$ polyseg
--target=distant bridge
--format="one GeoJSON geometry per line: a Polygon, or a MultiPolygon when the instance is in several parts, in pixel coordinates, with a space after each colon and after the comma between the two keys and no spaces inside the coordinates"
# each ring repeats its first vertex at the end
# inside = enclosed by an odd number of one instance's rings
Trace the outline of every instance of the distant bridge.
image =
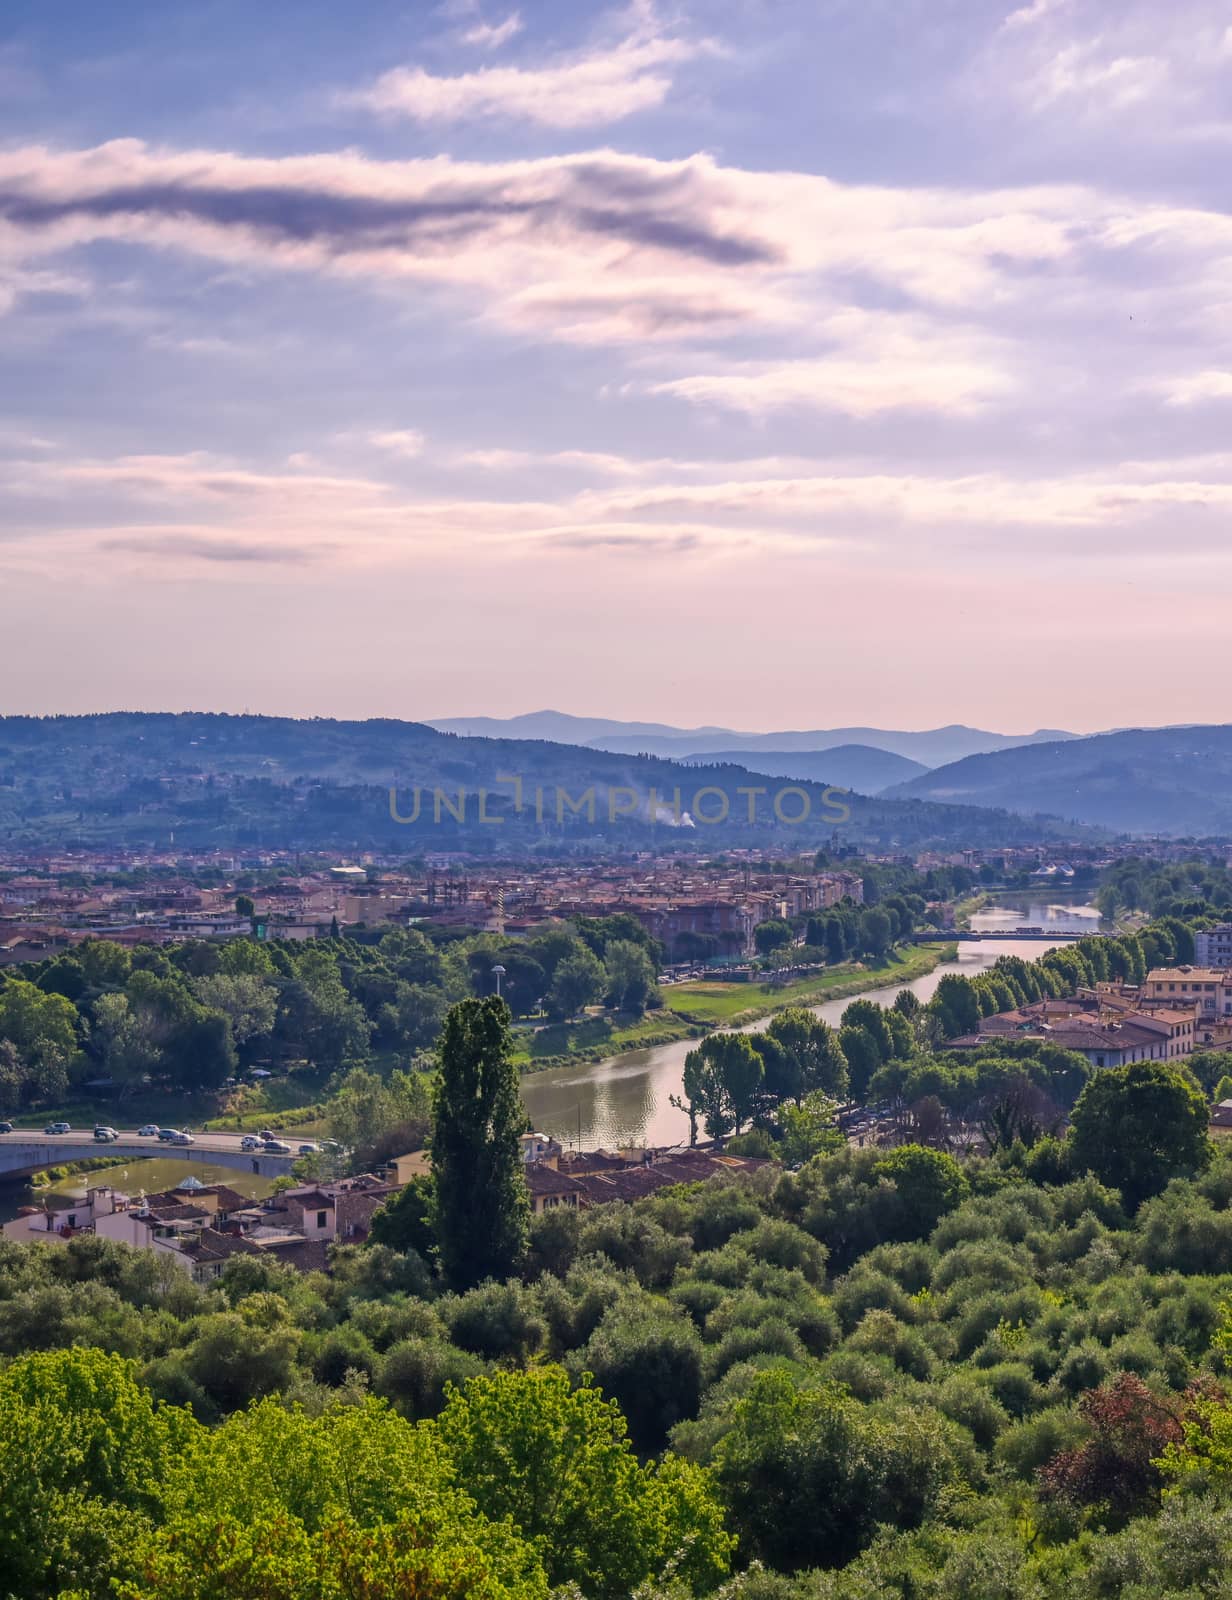
{"type": "Polygon", "coordinates": [[[201,1165],[220,1165],[269,1179],[289,1174],[297,1157],[293,1154],[281,1155],[260,1150],[251,1152],[240,1149],[241,1134],[194,1134],[194,1144],[181,1146],[140,1136],[135,1132],[120,1132],[117,1141],[95,1141],[91,1130],[75,1130],[65,1135],[48,1135],[36,1129],[20,1129],[8,1134],[0,1134],[0,1177],[23,1175],[54,1166],[104,1157],[117,1163],[144,1158],[161,1158],[201,1165]]]}
{"type": "Polygon", "coordinates": [[[990,940],[1034,941],[1054,943],[1077,940],[1094,936],[1103,936],[1098,929],[1083,930],[1065,929],[1048,930],[1033,926],[1016,928],[1002,928],[982,931],[947,929],[916,933],[912,936],[915,943],[933,943],[941,941],[959,941],[978,942],[990,940]]]}

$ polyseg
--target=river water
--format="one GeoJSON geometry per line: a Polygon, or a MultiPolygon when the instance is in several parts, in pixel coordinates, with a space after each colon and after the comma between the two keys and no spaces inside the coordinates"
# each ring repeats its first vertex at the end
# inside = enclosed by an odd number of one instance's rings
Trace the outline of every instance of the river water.
{"type": "MultiPolygon", "coordinates": [[[[670,1096],[681,1094],[684,1059],[697,1041],[687,1040],[629,1052],[605,1061],[553,1069],[523,1077],[520,1094],[537,1131],[553,1135],[566,1145],[584,1149],[645,1145],[663,1146],[688,1141],[688,1116],[670,1104],[670,1096]]],[[[1062,932],[1094,933],[1102,928],[1097,909],[1083,904],[1049,904],[1038,895],[1007,895],[971,918],[973,932],[1027,926],[1062,932]]],[[[942,977],[951,972],[971,976],[993,965],[999,956],[1015,954],[1032,961],[1054,946],[1044,941],[998,939],[959,944],[958,958],[909,983],[867,991],[867,998],[888,1006],[903,989],[910,989],[923,1002],[932,997],[942,977]]],[[[809,1008],[836,1027],[852,996],[809,1008]]],[[[761,1031],[771,1020],[768,1016],[741,1031],[761,1031]]]]}
{"type": "MultiPolygon", "coordinates": [[[[664,1146],[688,1140],[688,1116],[670,1105],[670,1096],[681,1094],[684,1058],[697,1041],[688,1040],[631,1052],[600,1062],[555,1069],[523,1077],[521,1096],[537,1131],[553,1134],[565,1144],[586,1149],[646,1144],[664,1146]]],[[[270,1191],[271,1181],[230,1169],[156,1158],[123,1163],[36,1189],[23,1182],[0,1184],[0,1223],[16,1215],[18,1205],[30,1203],[60,1205],[83,1196],[88,1186],[111,1185],[127,1193],[169,1190],[191,1173],[205,1182],[219,1182],[256,1199],[270,1191]]],[[[973,932],[1033,925],[1065,932],[1095,932],[1102,926],[1094,906],[1045,903],[1038,894],[1006,895],[971,918],[973,932]]],[[[867,991],[867,997],[888,1006],[905,987],[927,1002],[945,973],[971,975],[991,966],[1002,953],[1036,959],[1052,946],[1045,941],[998,940],[960,943],[958,958],[911,982],[867,991]]],[[[811,1008],[836,1027],[852,996],[811,1008]]],[[[766,1017],[742,1031],[761,1031],[771,1019],[766,1017]]]]}

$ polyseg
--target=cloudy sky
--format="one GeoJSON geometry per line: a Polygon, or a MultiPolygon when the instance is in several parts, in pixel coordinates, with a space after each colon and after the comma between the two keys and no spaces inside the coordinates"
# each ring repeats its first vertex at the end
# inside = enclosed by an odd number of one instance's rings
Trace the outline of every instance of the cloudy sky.
{"type": "Polygon", "coordinates": [[[293,0],[6,1],[0,26],[0,710],[185,708],[418,717],[541,709],[758,728],[965,721],[1006,730],[1226,719],[1232,572],[1232,5],[1209,0],[642,0],[613,8],[583,0],[293,0]]]}

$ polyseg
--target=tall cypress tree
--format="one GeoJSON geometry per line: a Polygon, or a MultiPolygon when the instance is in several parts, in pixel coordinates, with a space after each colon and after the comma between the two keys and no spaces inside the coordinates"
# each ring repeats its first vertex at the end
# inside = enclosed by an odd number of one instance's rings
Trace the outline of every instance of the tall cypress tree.
{"type": "Polygon", "coordinates": [[[441,1070],[435,1097],[432,1155],[436,1191],[437,1231],[443,1271],[450,1286],[463,1291],[489,1277],[503,1279],[516,1271],[526,1252],[529,1230],[530,1205],[518,1139],[526,1124],[512,1054],[509,1009],[501,999],[468,999],[452,1007],[446,1016],[440,1050],[441,1070]]]}

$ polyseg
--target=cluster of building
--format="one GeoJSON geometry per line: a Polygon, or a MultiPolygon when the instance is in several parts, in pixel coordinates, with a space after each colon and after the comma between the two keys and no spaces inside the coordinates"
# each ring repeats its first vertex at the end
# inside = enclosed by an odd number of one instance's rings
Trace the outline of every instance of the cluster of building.
{"type": "Polygon", "coordinates": [[[672,1185],[703,1181],[714,1176],[753,1172],[767,1164],[764,1160],[733,1156],[714,1149],[680,1148],[661,1150],[642,1148],[589,1152],[565,1151],[557,1141],[535,1134],[523,1135],[525,1174],[535,1215],[561,1208],[580,1209],[616,1201],[631,1203],[672,1185]]]}
{"type": "MultiPolygon", "coordinates": [[[[105,1184],[88,1188],[84,1198],[53,1208],[28,1205],[2,1231],[16,1242],[64,1243],[86,1233],[165,1256],[198,1283],[212,1282],[235,1255],[260,1255],[305,1272],[330,1270],[329,1248],[336,1243],[362,1243],[368,1236],[374,1215],[414,1177],[430,1169],[425,1151],[397,1158],[385,1172],[287,1188],[264,1199],[253,1201],[225,1185],[188,1177],[172,1191],[131,1196],[105,1184]]],[[[527,1132],[521,1140],[524,1171],[534,1214],[637,1200],[670,1185],[754,1171],[767,1163],[708,1149],[681,1148],[583,1152],[567,1151],[550,1136],[527,1132]]]]}
{"type": "Polygon", "coordinates": [[[977,1032],[950,1041],[949,1048],[968,1049],[983,1046],[998,1038],[1025,1038],[1051,1043],[1084,1056],[1094,1068],[1116,1067],[1140,1061],[1177,1059],[1197,1049],[1232,1049],[1232,924],[1200,937],[1208,954],[1228,952],[1226,963],[1220,966],[1189,964],[1151,970],[1142,984],[1100,983],[1092,989],[1080,988],[1073,997],[1043,1000],[982,1019],[977,1032]]]}
{"type": "Polygon", "coordinates": [[[328,1183],[303,1185],[256,1202],[221,1184],[206,1184],[191,1176],[170,1192],[129,1196],[107,1185],[88,1189],[84,1199],[56,1210],[27,1205],[2,1231],[19,1242],[63,1242],[87,1232],[138,1249],[147,1248],[167,1257],[200,1284],[218,1277],[228,1261],[237,1254],[264,1255],[302,1271],[327,1271],[329,1246],[337,1242],[362,1242],[367,1236],[373,1215],[400,1186],[376,1175],[370,1174],[328,1183]]]}
{"type": "Polygon", "coordinates": [[[82,872],[58,873],[45,869],[15,874],[0,884],[0,964],[35,960],[95,936],[126,944],[246,937],[304,940],[348,929],[421,926],[515,934],[554,919],[629,913],[671,952],[697,953],[685,935],[700,936],[715,954],[737,956],[751,953],[753,929],[762,921],[825,910],[843,900],[862,901],[862,879],[853,871],[787,873],[748,854],[733,865],[702,864],[683,858],[640,857],[625,863],[597,865],[487,866],[475,872],[426,868],[417,872],[346,864],[268,878],[262,889],[250,891],[252,914],[236,911],[237,881],[204,887],[187,876],[162,876],[142,884],[82,885],[82,872]]]}

